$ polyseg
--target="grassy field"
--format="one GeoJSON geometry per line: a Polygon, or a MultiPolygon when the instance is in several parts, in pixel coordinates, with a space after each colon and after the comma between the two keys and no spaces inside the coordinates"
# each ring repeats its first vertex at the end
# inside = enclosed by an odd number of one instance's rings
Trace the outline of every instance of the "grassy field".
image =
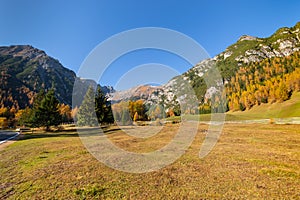
{"type": "MultiPolygon", "coordinates": [[[[89,154],[82,144],[76,132],[42,133],[44,132],[27,133],[19,140],[0,151],[0,199],[199,199],[203,198],[242,199],[248,198],[265,199],[300,199],[300,125],[276,125],[272,124],[266,125],[259,124],[251,125],[226,124],[218,143],[209,155],[203,159],[199,159],[198,154],[208,126],[204,124],[200,126],[196,137],[191,146],[181,158],[174,163],[158,171],[141,174],[134,174],[117,171],[107,167],[89,154]]],[[[128,150],[138,152],[147,152],[165,145],[170,141],[180,124],[166,125],[160,133],[148,139],[137,139],[129,136],[117,129],[108,129],[109,137],[116,145],[128,150]]]]}
{"type": "MultiPolygon", "coordinates": [[[[250,110],[233,112],[231,111],[226,113],[225,120],[228,121],[252,120],[261,119],[287,118],[296,117],[300,117],[300,92],[298,92],[293,94],[289,100],[282,102],[278,102],[271,104],[270,103],[252,107],[250,110]]],[[[193,120],[198,121],[200,118],[200,121],[210,121],[211,119],[211,114],[202,114],[200,115],[186,115],[185,114],[184,119],[189,120],[193,120]]],[[[181,120],[181,117],[173,117],[166,119],[172,121],[176,121],[181,120]]],[[[219,114],[214,114],[217,115],[219,114]]]]}
{"type": "Polygon", "coordinates": [[[279,102],[271,104],[263,104],[258,106],[254,106],[254,107],[247,111],[241,112],[231,112],[227,113],[227,119],[230,120],[239,120],[256,119],[260,119],[279,118],[300,117],[300,92],[296,92],[298,93],[294,93],[290,99],[286,101],[279,103],[279,102]]]}

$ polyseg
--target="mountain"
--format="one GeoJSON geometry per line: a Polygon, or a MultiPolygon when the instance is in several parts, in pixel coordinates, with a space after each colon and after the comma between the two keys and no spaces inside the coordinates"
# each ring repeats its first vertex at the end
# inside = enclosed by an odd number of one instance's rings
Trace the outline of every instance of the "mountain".
{"type": "MultiPolygon", "coordinates": [[[[255,70],[255,66],[264,61],[264,65],[276,58],[283,58],[277,62],[284,62],[280,64],[282,66],[286,65],[286,58],[292,55],[300,50],[300,22],[293,27],[289,28],[286,27],[278,29],[274,34],[266,38],[261,38],[245,35],[240,37],[237,42],[225,49],[226,50],[213,58],[204,60],[197,64],[192,68],[180,76],[175,77],[166,84],[159,87],[156,90],[154,86],[149,89],[145,89],[144,87],[150,88],[150,86],[139,87],[121,92],[124,95],[112,95],[115,101],[143,99],[146,103],[151,103],[155,98],[157,102],[163,102],[167,108],[173,102],[175,97],[178,97],[180,90],[182,90],[182,82],[187,80],[195,92],[200,104],[205,104],[221,89],[215,86],[211,86],[205,82],[205,77],[213,65],[220,71],[226,90],[232,77],[247,76],[251,73],[244,69],[251,68],[253,72],[256,71],[266,75],[266,73],[261,65],[261,70],[255,70]],[[146,94],[139,91],[141,89],[148,92],[146,94]],[[245,71],[244,75],[241,71],[245,71]],[[137,94],[143,94],[138,96],[137,94]]],[[[240,81],[236,84],[240,85],[246,89],[246,85],[242,82],[247,80],[236,80],[240,81]]],[[[272,62],[270,66],[275,68],[276,66],[272,62]]],[[[223,85],[219,83],[210,84],[213,85],[223,85]]],[[[272,74],[273,77],[278,74],[272,74]]],[[[263,82],[256,84],[264,84],[263,82]]],[[[213,78],[209,77],[211,81],[213,78]]],[[[242,101],[239,98],[238,101],[242,101]]]]}
{"type": "Polygon", "coordinates": [[[64,67],[55,59],[50,57],[43,51],[28,45],[14,45],[16,46],[0,47],[0,67],[1,73],[0,77],[1,87],[1,105],[8,107],[23,108],[32,104],[33,97],[35,93],[42,89],[46,90],[53,87],[60,102],[67,104],[71,104],[73,86],[76,76],[74,72],[64,67]]]}
{"type": "Polygon", "coordinates": [[[114,103],[119,102],[122,100],[131,100],[133,101],[141,99],[150,101],[149,102],[149,103],[158,99],[158,98],[157,94],[163,92],[163,88],[158,86],[145,85],[141,85],[129,89],[129,90],[120,91],[116,91],[112,93],[110,93],[110,97],[109,100],[110,100],[114,103]]]}
{"type": "Polygon", "coordinates": [[[295,52],[300,50],[300,21],[295,26],[290,28],[286,27],[281,28],[277,30],[274,34],[269,37],[265,38],[259,38],[245,35],[240,37],[238,41],[234,44],[228,47],[225,51],[218,55],[213,59],[217,61],[217,66],[221,71],[223,76],[227,79],[232,76],[239,66],[256,62],[259,62],[267,58],[288,56],[295,52]]]}
{"type": "MultiPolygon", "coordinates": [[[[72,105],[72,101],[73,85],[76,79],[82,84],[82,87],[86,87],[91,83],[88,81],[79,79],[73,71],[64,67],[59,61],[49,56],[43,51],[28,45],[13,45],[15,46],[0,47],[0,82],[1,106],[17,109],[32,105],[34,95],[41,90],[47,90],[51,88],[54,88],[56,96],[61,103],[72,105]]],[[[114,89],[106,87],[102,87],[106,92],[110,92],[114,89]]],[[[78,96],[85,96],[79,92],[81,91],[76,91],[78,96]]]]}
{"type": "MultiPolygon", "coordinates": [[[[198,104],[212,107],[211,99],[221,92],[223,83],[224,83],[228,99],[227,105],[229,110],[237,110],[250,109],[253,105],[262,103],[288,99],[292,91],[298,90],[298,63],[300,63],[299,55],[296,53],[300,51],[300,22],[293,27],[289,28],[286,27],[278,29],[274,34],[266,38],[261,38],[245,35],[240,37],[237,42],[228,47],[221,53],[212,58],[201,61],[188,71],[179,76],[175,77],[163,86],[138,86],[129,90],[116,92],[112,87],[102,87],[103,92],[107,94],[113,102],[118,102],[126,100],[135,100],[143,99],[146,104],[150,104],[158,103],[162,104],[167,108],[171,108],[179,103],[185,103],[189,105],[192,99],[186,99],[188,92],[195,92],[198,104]],[[219,70],[222,76],[222,80],[215,78],[212,70],[214,65],[219,70]],[[287,89],[287,92],[278,91],[273,88],[287,89]],[[284,88],[285,83],[289,86],[284,88]],[[211,82],[206,82],[208,78],[211,82]],[[286,76],[282,75],[287,72],[286,76]]],[[[80,88],[86,88],[90,85],[96,85],[94,81],[79,79],[73,71],[66,68],[57,60],[49,56],[43,51],[28,45],[15,45],[7,47],[0,47],[0,82],[1,106],[17,109],[32,105],[34,95],[41,89],[46,90],[54,88],[57,97],[61,103],[72,105],[72,96],[74,83],[80,84],[80,88]]],[[[84,97],[82,91],[86,91],[86,89],[81,89],[75,92],[76,97],[84,97]]],[[[194,105],[194,107],[185,108],[191,110],[196,109],[194,105]]]]}

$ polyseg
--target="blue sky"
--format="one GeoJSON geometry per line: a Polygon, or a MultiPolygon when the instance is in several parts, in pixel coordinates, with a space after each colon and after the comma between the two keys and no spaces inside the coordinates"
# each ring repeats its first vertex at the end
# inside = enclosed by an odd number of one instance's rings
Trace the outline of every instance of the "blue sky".
{"type": "MultiPolygon", "coordinates": [[[[246,34],[261,37],[268,37],[280,27],[286,26],[290,27],[295,25],[300,19],[300,1],[295,0],[285,1],[272,0],[260,1],[237,1],[229,0],[225,1],[193,0],[180,1],[172,0],[94,0],[82,0],[75,1],[67,0],[63,1],[59,0],[0,0],[0,45],[5,46],[15,44],[29,44],[44,51],[51,56],[59,60],[64,66],[77,72],[85,57],[101,42],[113,35],[126,30],[143,27],[162,27],[172,29],[184,33],[201,44],[212,57],[221,52],[228,46],[235,42],[241,35],[246,34]]],[[[181,73],[192,67],[185,61],[168,53],[149,50],[126,56],[116,61],[101,80],[101,84],[110,85],[115,85],[121,76],[135,66],[153,62],[171,66],[181,73]]]]}

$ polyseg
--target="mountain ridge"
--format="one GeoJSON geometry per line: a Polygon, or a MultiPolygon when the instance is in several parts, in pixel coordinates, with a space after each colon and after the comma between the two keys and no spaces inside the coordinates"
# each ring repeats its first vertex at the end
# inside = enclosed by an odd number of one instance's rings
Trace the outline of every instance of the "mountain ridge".
{"type": "MultiPolygon", "coordinates": [[[[238,38],[237,42],[229,46],[222,52],[214,57],[199,62],[193,67],[181,75],[173,78],[166,84],[162,86],[157,93],[157,95],[149,94],[141,96],[139,97],[147,103],[151,103],[151,99],[147,98],[143,98],[146,96],[157,99],[156,103],[164,99],[166,107],[167,105],[174,101],[174,95],[176,87],[181,80],[187,80],[193,88],[200,103],[204,103],[213,96],[214,93],[218,92],[220,88],[214,87],[207,87],[204,77],[203,77],[208,70],[215,66],[220,72],[222,76],[225,86],[235,74],[240,67],[249,65],[252,63],[259,63],[265,59],[269,59],[277,57],[286,57],[296,52],[300,51],[300,21],[294,26],[289,28],[287,27],[280,28],[270,36],[265,38],[261,38],[247,35],[243,35],[238,38]]],[[[131,89],[129,89],[127,94],[125,95],[126,91],[122,91],[123,95],[127,97],[123,99],[114,99],[115,101],[128,100],[137,100],[136,94],[132,99],[130,93],[131,89]]],[[[135,94],[139,93],[135,90],[135,94]]],[[[218,83],[214,84],[218,86],[218,83]]]]}
{"type": "MultiPolygon", "coordinates": [[[[200,62],[181,75],[174,77],[167,83],[161,86],[138,86],[125,91],[120,91],[116,92],[112,87],[102,87],[113,102],[142,99],[148,104],[162,103],[167,107],[171,107],[173,103],[177,103],[184,98],[179,90],[185,81],[189,83],[194,91],[200,104],[207,103],[216,93],[220,92],[219,83],[211,84],[217,86],[209,86],[205,81],[205,74],[211,69],[215,67],[219,70],[225,85],[229,82],[241,66],[247,67],[252,63],[258,63],[264,60],[279,57],[285,57],[300,51],[300,21],[295,26],[288,28],[287,27],[279,28],[275,33],[268,37],[262,38],[247,35],[243,35],[238,38],[237,42],[227,47],[224,51],[212,58],[207,59],[200,62]]],[[[65,67],[57,60],[47,55],[45,51],[33,47],[29,45],[13,45],[6,47],[0,47],[0,67],[1,71],[0,78],[1,105],[7,107],[24,108],[32,104],[34,95],[41,89],[47,90],[51,88],[55,89],[57,97],[61,103],[72,105],[73,84],[76,80],[83,84],[82,88],[90,85],[89,81],[82,80],[71,70],[65,67]]],[[[84,96],[84,94],[74,92],[79,96],[84,96]]]]}
{"type": "MultiPolygon", "coordinates": [[[[45,51],[35,48],[30,45],[12,45],[10,46],[6,46],[0,47],[0,68],[1,72],[0,77],[0,83],[1,105],[5,107],[19,109],[23,109],[32,105],[35,94],[42,90],[48,91],[52,87],[55,91],[56,96],[61,103],[72,105],[73,86],[75,81],[81,83],[84,88],[91,84],[90,81],[82,80],[71,70],[63,66],[58,60],[47,55],[45,51]]],[[[101,87],[106,93],[114,91],[113,88],[107,87],[101,87]]],[[[74,91],[76,96],[85,96],[79,92],[85,91],[86,90],[74,91]]]]}

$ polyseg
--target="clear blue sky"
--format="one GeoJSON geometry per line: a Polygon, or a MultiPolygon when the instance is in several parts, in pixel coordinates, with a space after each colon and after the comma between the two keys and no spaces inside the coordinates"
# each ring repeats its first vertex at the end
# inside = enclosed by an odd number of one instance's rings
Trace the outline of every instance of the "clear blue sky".
{"type": "MultiPolygon", "coordinates": [[[[51,56],[59,60],[64,66],[77,72],[81,64],[90,51],[107,38],[120,32],[130,29],[142,27],[162,27],[172,29],[183,33],[191,37],[203,46],[212,57],[221,52],[229,45],[235,42],[241,35],[246,34],[261,37],[269,36],[280,27],[287,26],[294,26],[300,19],[300,1],[296,0],[281,1],[277,0],[261,0],[243,1],[221,0],[217,1],[209,0],[187,0],[183,1],[167,0],[74,0],[0,0],[0,45],[5,46],[15,44],[29,44],[44,51],[51,56]]],[[[121,76],[132,67],[146,63],[155,62],[170,65],[180,72],[184,72],[191,67],[185,62],[171,55],[154,51],[150,51],[133,55],[129,55],[127,59],[121,59],[107,72],[108,76],[101,83],[107,85],[114,85],[121,76]]]]}

